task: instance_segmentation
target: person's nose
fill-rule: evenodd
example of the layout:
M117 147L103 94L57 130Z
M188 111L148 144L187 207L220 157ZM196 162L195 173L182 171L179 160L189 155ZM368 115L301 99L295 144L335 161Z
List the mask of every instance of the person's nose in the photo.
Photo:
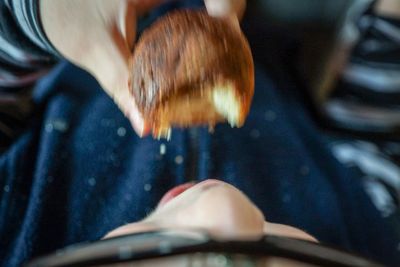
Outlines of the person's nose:
M195 204L187 215L189 216L186 220L190 226L204 228L214 236L220 238L248 238L257 237L263 234L264 217L261 211L242 193L232 186L224 184L226 185L217 186L204 192L201 197Z

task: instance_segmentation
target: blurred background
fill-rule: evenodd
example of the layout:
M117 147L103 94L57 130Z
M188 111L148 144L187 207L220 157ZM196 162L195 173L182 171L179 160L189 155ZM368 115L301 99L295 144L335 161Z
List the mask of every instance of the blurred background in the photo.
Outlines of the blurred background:
M287 56L288 69L298 77L299 83L304 85L307 101L321 124L335 130L343 130L366 137L379 136L396 138L399 134L400 118L399 102L400 98L400 30L399 26L400 8L400 1L396 0L373 1L369 0L352 0L322 1L306 0L301 2L290 0L284 0L249 1L250 13L258 13L258 22L252 24L270 32L261 36L268 38L269 48ZM264 49L265 41L261 40L255 49ZM284 45L277 40L284 41Z
M399 211L400 191L400 6L400 0L338 0L332 1L304 0L300 2L295 0L265 0L261 1L248 1L247 16L244 21L244 28L249 37L255 58L267 63L263 65L273 75L275 80L284 82L287 73L291 73L301 89L300 93L313 118L322 129L334 137L331 146L334 155L342 163L363 173L363 183L367 192L382 215L394 223L400 234L400 215Z

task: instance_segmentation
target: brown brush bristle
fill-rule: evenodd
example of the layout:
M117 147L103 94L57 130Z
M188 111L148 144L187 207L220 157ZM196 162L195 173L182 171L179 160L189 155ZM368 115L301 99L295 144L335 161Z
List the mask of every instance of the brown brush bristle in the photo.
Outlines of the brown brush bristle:
M171 126L186 127L197 125L208 125L212 128L216 123L228 120L232 126L242 126L249 111L254 91L254 69L252 55L247 41L240 29L227 19L210 17L204 10L180 10L168 14L157 21L143 33L139 40L130 63L131 73L131 92L146 123L151 125L155 137L164 137L169 134ZM230 107L223 107L217 110L218 94L233 101ZM238 113L229 117L229 108L236 109ZM222 92L216 93L216 88Z

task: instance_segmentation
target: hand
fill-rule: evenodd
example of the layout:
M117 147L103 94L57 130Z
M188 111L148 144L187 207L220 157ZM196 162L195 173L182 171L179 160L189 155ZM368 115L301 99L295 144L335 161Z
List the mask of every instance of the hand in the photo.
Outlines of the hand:
M41 20L45 31L50 41L63 56L78 66L86 70L94 76L106 92L114 101L129 120L137 134L141 136L147 135L151 130L148 125L144 125L143 120L128 87L129 75L128 61L133 51L135 43L137 18L166 0L56 0L40 0L40 7ZM226 16L234 12L240 16L244 12L245 0L205 0L208 12L212 15L219 16Z

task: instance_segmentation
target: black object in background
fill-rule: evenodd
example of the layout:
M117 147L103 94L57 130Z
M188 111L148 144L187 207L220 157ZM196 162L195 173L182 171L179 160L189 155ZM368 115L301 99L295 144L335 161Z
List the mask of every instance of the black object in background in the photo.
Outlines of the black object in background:
M374 0L328 0L324 1L310 0L301 1L291 0L264 0L262 1L249 1L248 12L261 28L267 28L269 40L260 40L260 44L254 43L255 56L257 59L257 50L272 48L270 54L262 56L274 58L279 55L284 68L293 72L304 88L305 98L316 118L321 125L347 133L360 135L366 137L397 137L400 131L400 22L392 19L377 17L374 13ZM250 34L257 31L250 29Z

